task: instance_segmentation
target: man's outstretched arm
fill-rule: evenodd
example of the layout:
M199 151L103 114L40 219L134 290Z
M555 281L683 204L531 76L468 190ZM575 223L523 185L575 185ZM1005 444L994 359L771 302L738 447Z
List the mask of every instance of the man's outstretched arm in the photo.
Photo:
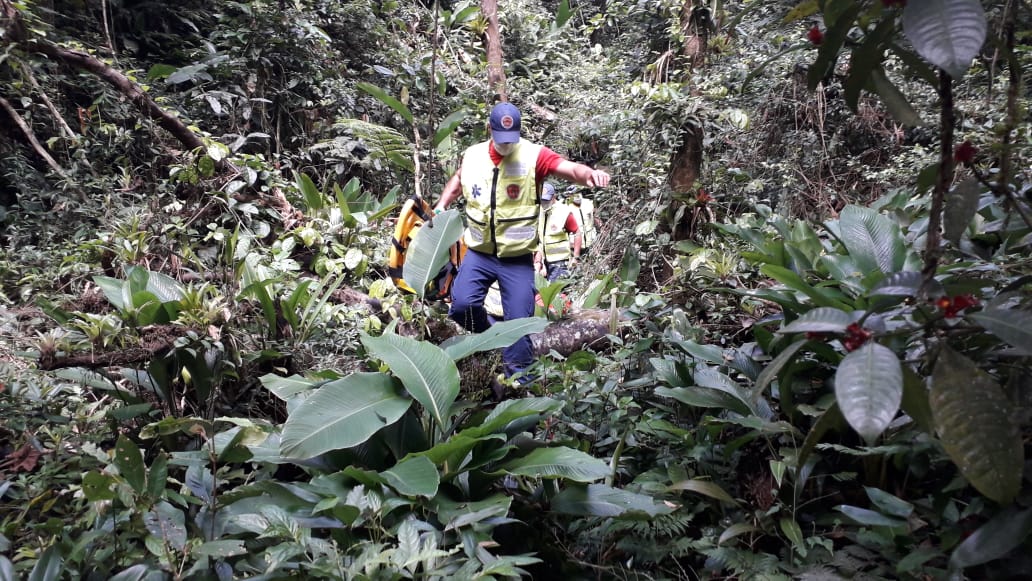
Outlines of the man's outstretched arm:
M602 188L607 187L610 181L610 176L606 171L594 169L586 165L566 160L562 160L554 171L553 174L572 182L585 186L593 188Z
M462 194L460 178L460 171L456 171L443 188L441 195L434 207L435 212L439 210L443 211Z

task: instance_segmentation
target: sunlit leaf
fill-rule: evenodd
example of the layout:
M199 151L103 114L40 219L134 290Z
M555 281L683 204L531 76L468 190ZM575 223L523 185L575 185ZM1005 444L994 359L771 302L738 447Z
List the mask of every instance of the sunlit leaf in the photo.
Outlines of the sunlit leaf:
M145 467L141 450L134 442L124 435L120 435L115 446L113 462L118 469L120 474L136 492L141 493L145 492Z
M1014 407L997 382L968 359L944 346L938 357L932 376L930 400L937 430L944 447L965 478L981 493L1000 504L1008 504L1020 490L1024 459L1022 439L1019 427L1012 415Z
M667 489L669 491L679 491L683 490L703 495L730 504L738 504L724 489L714 482L708 480L692 479L672 483Z
M400 393L399 387L390 376L378 373L358 373L328 383L317 390L290 414L283 428L281 447L281 454L288 457L301 458L310 458L329 451L355 446L363 442L385 426L398 420L411 404L411 400Z
M523 457L508 462L499 468L511 474L543 478L563 478L579 482L589 482L606 477L609 473L609 467L603 460L592 456L581 451L566 447L556 447L552 448L540 448Z
M599 484L590 484L586 486L570 486L551 500L551 511L578 516L614 517L624 515L630 512L637 512L652 516L672 513L673 507L658 503L651 497Z
M371 355L384 361L401 381L407 390L434 418L442 429L445 425L451 406L459 392L459 374L454 361L439 347L430 343L390 334L374 337L362 334L361 341Z
M549 320L539 317L527 317L508 321L498 322L482 333L456 336L441 345L445 351L453 360L458 361L474 353L507 347L525 335L543 332L549 324Z
M419 228L408 247L403 268L403 278L421 299L425 295L428 284L435 279L440 271L449 261L451 248L461 237L464 229L463 222L458 210L448 210L434 217L430 228L430 222L426 222Z
M407 106L397 99L389 95L381 88L369 83L361 82L355 85L356 88L365 92L381 101L402 116L411 125L414 121L413 115Z
M907 521L888 517L876 511L848 505L839 505L834 508L859 524L869 526L876 526L897 527L906 526Z
M430 498L437 494L438 487L440 483L440 476L434 463L424 456L416 456L400 462L390 469L379 474L396 490L401 494L407 496L422 496Z
M869 341L858 349L848 354L840 363L835 376L835 389L836 399L845 419L869 443L873 443L892 421L899 409L903 390L902 368L898 358L892 350L873 341Z

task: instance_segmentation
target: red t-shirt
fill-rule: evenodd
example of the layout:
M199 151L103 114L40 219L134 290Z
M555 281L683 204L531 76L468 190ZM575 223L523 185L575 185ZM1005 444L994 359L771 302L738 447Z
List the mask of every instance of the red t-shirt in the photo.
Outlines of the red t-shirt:
M542 146L536 162L536 180L540 181L550 176L564 159L548 147ZM502 160L502 156L495 152L493 141L489 143L489 154L493 163L497 166Z

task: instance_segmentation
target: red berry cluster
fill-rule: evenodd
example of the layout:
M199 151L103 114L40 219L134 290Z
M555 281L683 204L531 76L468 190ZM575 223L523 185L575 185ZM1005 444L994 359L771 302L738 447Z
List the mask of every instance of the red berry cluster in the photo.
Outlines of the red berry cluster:
M702 188L699 188L697 193L696 200L698 204L703 205L713 200L713 197L709 194Z
M851 323L846 329L846 336L842 341L844 347L847 351L851 352L857 349L867 342L872 337L872 332L862 327L857 323Z
M808 31L807 36L808 40L813 44L819 47L822 43L824 38L824 33L819 29L817 25L815 25Z
M978 149L969 141L965 141L954 149L954 160L958 163L969 164L973 161Z
M979 305L979 300L975 297L969 294L964 294L953 297L943 296L936 301L937 307L942 311L945 318L956 318L962 310Z
M852 352L867 342L872 336L872 332L856 323L852 323L845 329L845 336L841 341L846 350ZM824 341L830 338L831 334L823 332L807 332L805 336L810 340Z
M881 0L882 5L887 8L891 8L897 6L903 8L906 4L906 0Z

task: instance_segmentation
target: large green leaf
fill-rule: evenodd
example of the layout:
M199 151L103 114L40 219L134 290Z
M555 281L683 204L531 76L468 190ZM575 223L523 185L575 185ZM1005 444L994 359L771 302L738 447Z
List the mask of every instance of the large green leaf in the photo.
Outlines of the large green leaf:
M1010 344L1017 351L1025 355L1032 355L1032 316L1029 312L1012 309L1002 309L990 307L980 312L969 315L969 318L980 324L993 334Z
M184 512L164 500L155 505L143 515L143 523L150 534L162 540L166 544L179 552L185 547L187 539L187 532Z
M820 332L842 333L853 321L852 316L843 310L831 307L820 307L808 311L779 331L781 333Z
M943 219L943 229L944 237L955 245L959 245L962 236L977 212L981 193L977 179L972 175L954 186L947 196Z
M64 572L63 568L64 560L61 551L60 545L55 543L46 549L40 556L32 570L26 578L29 581L56 581L64 578Z
M826 307L832 307L844 310L851 310L849 306L829 294L827 289L814 287L804 280L801 276L790 269L772 264L764 264L760 269L761 273L780 282L792 290L802 293L811 299L817 306ZM760 292L755 292L754 296L762 296Z
M408 107L400 101L389 95L381 88L366 82L360 82L354 86L376 98L391 108L398 113L410 124L414 123L414 117Z
M298 458L309 458L333 450L351 447L364 442L381 428L398 420L411 404L411 400L399 393L398 385L389 376L379 373L358 373L330 382L318 389L291 414L284 425L280 449L283 456Z
M968 69L973 58L979 53L986 37L987 27L985 14L979 0L920 0L906 3L903 13L903 31L917 52L929 62L943 69L955 79L960 79Z
M148 271L140 267L128 266L125 270L131 278L137 270L142 272L141 278L145 280L145 286L143 290L151 292L162 302L169 302L182 299L184 295L184 287L180 282L162 273L158 272Z
M1016 507L1009 507L1000 512L974 532L956 548L950 558L950 565L957 568L964 568L979 565L1003 557L1022 544L1032 531L1032 508L1020 510Z
M550 323L547 319L539 317L528 317L513 320L500 322L493 325L487 330L481 333L456 336L442 344L443 349L453 360L458 361L474 353L507 347L525 335L542 332Z
M669 397L687 405L695 407L725 409L733 411L743 416L751 416L752 412L749 404L736 396L721 390L699 387L674 387L670 388L660 386L655 389L655 394L664 397Z
M980 493L1002 504L1008 504L1019 492L1024 463L1022 439L1018 424L1012 416L1013 405L995 380L965 357L947 348L943 348L933 369L930 400L937 430L947 453L963 474Z
M400 494L407 496L422 496L430 498L436 495L440 482L440 476L437 469L431 460L424 456L415 456L400 462L393 467L379 474Z
M384 361L402 382L407 390L432 416L443 430L451 407L459 392L459 373L454 361L440 348L433 344L391 334L375 337L363 334L360 340L371 355Z
M556 447L552 448L540 448L523 457L508 462L499 468L511 474L543 478L563 478L579 482L589 482L606 477L609 473L609 468L605 461L580 451L565 447Z
M671 484L666 491L677 491L684 490L704 495L729 504L738 504L724 489L714 482L708 480L694 479L689 479Z
M835 390L837 402L847 422L866 440L872 444L891 422L899 409L902 398L903 388L902 368L898 358L892 350L873 341L848 354L840 363L835 376Z
M124 435L120 435L115 446L113 462L121 475L135 492L142 494L145 490L145 467L142 453L139 447L131 440Z
M599 484L591 484L584 486L570 486L551 500L551 511L578 516L614 517L636 512L652 516L671 513L674 509L666 504L659 504L651 497Z
M421 299L425 295L427 286L448 262L450 249L462 236L463 228L462 219L457 210L449 210L434 217L432 221L433 227L429 227L429 222L420 227L407 250L403 271L403 278Z
M464 110L459 110L453 112L440 122L433 138L432 145L436 147L446 138L452 134L455 130L468 115Z
M898 225L890 219L874 210L856 205L849 205L840 214L839 226L842 242L864 273L879 270L886 274L899 271L903 268L906 257L906 247Z

